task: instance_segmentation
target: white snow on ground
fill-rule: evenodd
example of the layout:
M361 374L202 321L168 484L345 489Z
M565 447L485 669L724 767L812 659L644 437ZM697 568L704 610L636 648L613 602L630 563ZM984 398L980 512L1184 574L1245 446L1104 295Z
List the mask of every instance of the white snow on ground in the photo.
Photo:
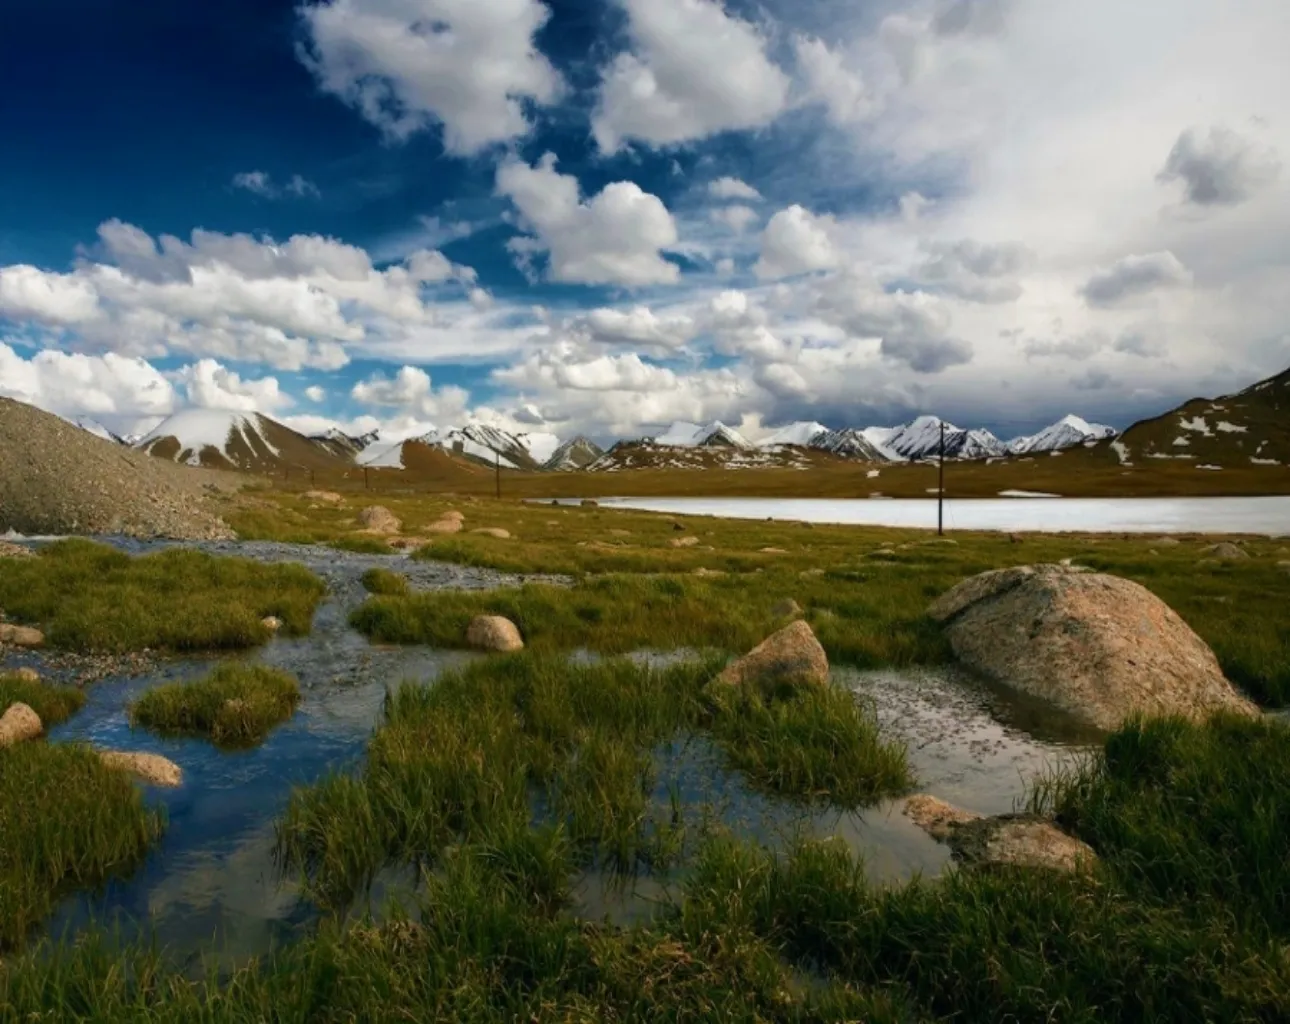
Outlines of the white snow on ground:
M79 417L75 419L61 417L70 423L104 440L117 441L118 439L115 435L99 422L89 417Z
M1204 465L1198 465L1196 468L1200 470L1214 471L1218 471L1222 469L1222 466L1202 464Z
M874 469L867 472L867 477L870 479L879 478L881 470Z
M1048 493L1009 489L999 492L999 497L1010 498L1028 498L1045 499L1060 498L1060 495Z
M1267 459L1255 457L1251 457L1250 462L1255 465L1272 466L1277 466L1281 465L1280 461L1275 459Z
M1175 446L1190 446L1190 441L1188 438L1180 436L1171 443Z
M1130 458L1130 452L1127 446L1119 441L1112 441L1111 446L1112 450L1116 453L1121 465L1132 465Z
M1200 433L1206 436L1212 436L1210 429L1204 418L1199 415L1190 420L1185 417L1180 417L1180 425L1182 429Z
M1248 428L1244 426L1235 425L1225 421L1219 421L1216 425L1218 431L1225 433L1234 433L1243 434L1248 432Z
M189 409L175 414L164 420L139 442L139 447L146 447L153 442L172 436L178 441L180 448L175 457L177 462L186 456L185 461L191 465L200 465L200 452L207 448L212 448L226 455L235 430L241 434L248 446L255 450L252 434L261 447L276 456L280 451L267 440L259 414L236 411L204 409Z

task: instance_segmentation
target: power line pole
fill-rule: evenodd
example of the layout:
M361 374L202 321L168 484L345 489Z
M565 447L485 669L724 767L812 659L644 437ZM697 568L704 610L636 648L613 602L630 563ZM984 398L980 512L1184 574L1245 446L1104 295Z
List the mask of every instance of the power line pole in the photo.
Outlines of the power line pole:
M940 433L938 479L938 536L944 536L944 475L945 453L945 422L940 421Z

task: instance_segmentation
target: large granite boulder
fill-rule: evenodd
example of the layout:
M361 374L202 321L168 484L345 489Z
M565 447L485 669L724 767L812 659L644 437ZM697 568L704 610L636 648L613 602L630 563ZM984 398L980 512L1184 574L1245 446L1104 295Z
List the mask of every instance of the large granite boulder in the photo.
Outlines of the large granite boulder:
M749 653L730 664L717 678L717 683L735 686L752 685L767 689L785 685L827 685L829 676L829 668L827 656L808 623L803 620L798 620L773 634Z
M1101 728L1114 729L1132 714L1181 715L1198 720L1220 710L1253 715L1258 710L1226 680L1212 651L1174 611L1142 586L1121 578L1060 565L1038 565L991 571L969 579L950 590L930 607L929 616L943 624L957 657L969 666L1013 688L1044 699Z

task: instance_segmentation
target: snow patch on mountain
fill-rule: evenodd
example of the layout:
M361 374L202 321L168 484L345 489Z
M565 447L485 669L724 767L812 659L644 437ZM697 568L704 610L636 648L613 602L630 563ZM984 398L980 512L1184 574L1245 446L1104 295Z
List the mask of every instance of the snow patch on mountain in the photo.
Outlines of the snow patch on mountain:
M1111 427L1091 423L1075 415L1068 415L1036 434L1013 439L1006 447L1011 454L1027 454L1045 451L1054 451L1077 446L1092 441L1106 440L1116 436L1116 431Z
M718 421L705 425L701 425L685 421L676 421L662 434L650 439L653 444L668 447L687 447L722 446L753 450L755 446L735 430Z
M758 443L760 447L765 448L786 445L794 445L804 447L812 446L813 442L822 435L830 432L826 426L817 422L801 421L789 424L776 430Z
M267 439L262 418L258 413L207 409L188 409L175 414L164 420L139 442L138 446L146 451L158 442L167 438L173 438L180 444L174 459L195 466L201 465L200 457L203 450L211 448L228 458L234 440L240 436L247 448L254 451L257 445L276 456L281 452Z

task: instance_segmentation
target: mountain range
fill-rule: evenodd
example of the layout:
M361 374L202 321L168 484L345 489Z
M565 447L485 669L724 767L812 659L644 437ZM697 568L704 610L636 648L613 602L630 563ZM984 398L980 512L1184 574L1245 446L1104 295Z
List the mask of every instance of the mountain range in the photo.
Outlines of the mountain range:
M963 428L927 414L900 426L833 429L809 420L783 425L755 443L719 420L705 425L680 420L654 436L619 441L607 451L584 436L563 440L547 432L517 433L478 423L435 429L415 438L387 441L377 432L353 437L335 429L309 438L260 413L189 409L169 417L141 439L121 439L89 418L73 422L87 431L173 461L216 468L271 471L286 467L318 468L356 465L379 469L411 469L433 451L483 466L526 471L614 471L649 468L803 468L838 459L874 464L935 459L943 449L945 458L959 460L1023 458L1075 448L1110 446L1122 463L1137 458L1198 460L1207 464L1246 459L1253 465L1290 464L1287 406L1290 402L1290 370L1221 400L1195 399L1166 414L1134 425L1121 436L1113 429L1070 414L1034 434L1003 441L986 429Z

